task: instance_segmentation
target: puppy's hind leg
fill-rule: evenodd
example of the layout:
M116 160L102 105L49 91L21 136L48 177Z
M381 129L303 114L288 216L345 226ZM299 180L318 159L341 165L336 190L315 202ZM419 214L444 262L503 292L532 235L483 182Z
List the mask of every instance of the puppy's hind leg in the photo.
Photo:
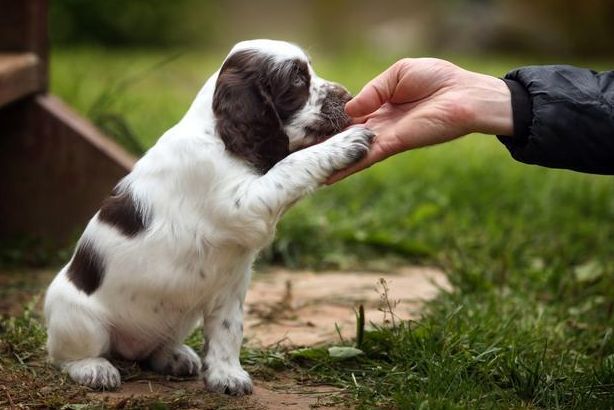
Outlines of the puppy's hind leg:
M201 361L199 357L191 348L185 345L172 346L164 347L153 353L148 359L148 363L153 370L159 373L183 377L197 376L201 368Z
M93 357L84 359L64 362L61 366L64 371L68 373L71 378L78 383L99 390L113 390L119 387L121 383L121 378L118 370L106 359L102 357Z
M110 335L107 327L99 318L89 312L83 307L68 303L63 304L56 302L51 309L46 309L48 335L47 346L51 361L65 371L77 383L96 389L112 390L119 387L121 380L119 372L104 356L109 352L110 344Z

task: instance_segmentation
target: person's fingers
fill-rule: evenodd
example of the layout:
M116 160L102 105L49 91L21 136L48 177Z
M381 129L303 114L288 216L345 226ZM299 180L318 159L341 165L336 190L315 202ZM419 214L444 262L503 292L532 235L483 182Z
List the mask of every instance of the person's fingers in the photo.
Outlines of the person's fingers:
M395 64L382 73L365 85L361 91L351 100L345 106L346 113L352 117L363 117L373 112L391 99L397 86L398 78L398 65Z

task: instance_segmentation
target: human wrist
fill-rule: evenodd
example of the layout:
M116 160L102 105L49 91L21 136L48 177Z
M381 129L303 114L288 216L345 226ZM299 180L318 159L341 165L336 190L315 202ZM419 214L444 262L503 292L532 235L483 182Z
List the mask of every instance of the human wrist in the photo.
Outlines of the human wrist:
M511 136L514 134L514 120L512 108L512 99L510 90L504 81L498 78L486 75L476 74L476 77L471 79L472 86L469 97L469 102L472 112L473 123L470 127L471 131L494 135Z

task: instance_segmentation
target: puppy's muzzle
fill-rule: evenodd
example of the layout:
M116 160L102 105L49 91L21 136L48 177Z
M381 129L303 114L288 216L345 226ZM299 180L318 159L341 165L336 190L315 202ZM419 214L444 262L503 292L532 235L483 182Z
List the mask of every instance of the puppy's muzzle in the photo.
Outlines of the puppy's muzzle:
M341 131L350 126L352 122L350 117L346 114L344 109L345 105L352 97L350 93L342 86L338 84L331 83L326 89L322 104L320 115L317 121L306 128L307 134L318 139L326 138Z

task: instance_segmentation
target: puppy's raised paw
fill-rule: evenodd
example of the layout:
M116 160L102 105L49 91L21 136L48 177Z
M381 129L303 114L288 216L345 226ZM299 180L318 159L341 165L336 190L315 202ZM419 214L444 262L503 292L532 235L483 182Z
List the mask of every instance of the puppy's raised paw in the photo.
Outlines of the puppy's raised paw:
M335 153L334 160L334 171L345 168L362 159L366 155L375 136L374 132L362 125L355 125L330 139L334 147L333 152Z
M62 366L64 371L66 371L73 380L78 383L98 390L115 390L120 386L121 382L120 372L106 359L98 357L96 358L89 358L75 361L67 362Z

